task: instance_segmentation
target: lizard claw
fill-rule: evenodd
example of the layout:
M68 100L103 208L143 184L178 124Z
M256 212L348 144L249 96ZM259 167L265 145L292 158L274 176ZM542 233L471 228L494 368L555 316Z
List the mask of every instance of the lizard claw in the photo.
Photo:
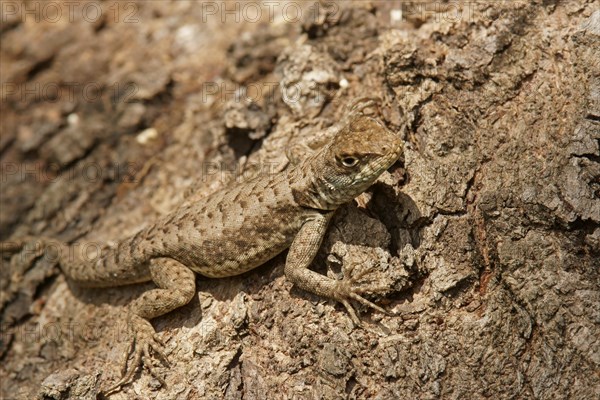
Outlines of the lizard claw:
M355 326L360 326L360 321L354 308L348 300L354 300L366 306L374 309L384 314L389 315L389 314L386 310L361 296L362 293L374 291L369 288L359 288L354 286L350 281L338 281L335 299L339 301L344 305L350 316Z
M114 385L104 391L105 396L111 394L121 389L121 387L131 382L140 365L144 366L148 369L152 376L158 380L162 385L166 385L165 381L156 370L152 362L152 354L157 355L165 365L171 366L164 352L164 343L158 336L154 330L150 322L136 315L131 315L129 324L132 336L127 349L124 353L121 368L121 379ZM131 355L133 355L133 362L128 367L128 361Z

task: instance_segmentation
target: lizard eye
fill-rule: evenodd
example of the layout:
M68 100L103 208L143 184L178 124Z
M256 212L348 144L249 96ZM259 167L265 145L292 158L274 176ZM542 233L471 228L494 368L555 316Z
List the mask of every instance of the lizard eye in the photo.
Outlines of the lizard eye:
M346 167L352 167L356 166L359 161L358 158L351 156L344 156L341 160L342 164Z

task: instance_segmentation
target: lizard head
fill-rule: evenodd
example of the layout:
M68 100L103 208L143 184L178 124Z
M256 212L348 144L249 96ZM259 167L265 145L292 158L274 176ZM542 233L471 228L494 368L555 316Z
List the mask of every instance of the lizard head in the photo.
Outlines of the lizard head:
M315 183L316 191L329 207L333 208L351 200L367 189L387 169L398 159L402 151L402 143L400 137L386 128L382 123L371 117L360 114L352 118L349 123L340 130L331 142L320 155L321 161L321 176Z

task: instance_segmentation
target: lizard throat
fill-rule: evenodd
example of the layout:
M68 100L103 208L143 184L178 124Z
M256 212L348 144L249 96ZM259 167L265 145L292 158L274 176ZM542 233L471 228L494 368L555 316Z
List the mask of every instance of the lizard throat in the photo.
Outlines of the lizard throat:
M321 182L310 181L312 182L307 182L301 187L297 186L292 188L292 193L295 200L301 206L324 210L334 210L344 202L339 202L334 194L336 190L334 186L328 182L319 179Z
M343 204L352 200L355 196L355 188L350 183L343 180L333 180L323 173L322 169L312 163L308 163L298 169L298 178L292 186L292 191L294 198L298 204L307 207L324 210L333 210Z

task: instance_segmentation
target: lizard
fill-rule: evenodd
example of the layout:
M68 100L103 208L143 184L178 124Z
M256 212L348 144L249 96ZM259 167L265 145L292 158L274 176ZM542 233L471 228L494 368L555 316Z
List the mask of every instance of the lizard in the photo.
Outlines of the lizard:
M84 258L65 243L43 238L28 238L2 243L1 250L16 253L29 241L36 239L41 246L54 246L59 252L58 264L68 279L82 287L110 287L152 281L156 288L145 292L127 306L127 323L131 338L123 357L120 380L104 392L113 393L132 381L136 371L143 365L164 385L164 381L151 363L151 353L169 363L163 352L164 345L149 320L170 312L188 303L196 293L195 273L211 279L238 275L261 265L289 248L283 274L297 287L320 296L336 300L344 306L355 326L361 324L350 301L355 301L386 314L384 309L364 298L362 294L375 291L366 287L359 287L353 278L333 279L313 271L309 268L321 244L332 216L339 206L352 200L370 187L381 174L396 162L403 150L400 136L389 130L380 120L364 114L361 110L352 110L351 116L326 145L301 160L295 161L279 173L258 176L235 186L223 188L209 196L181 206L131 236L105 248L94 258ZM362 109L371 105L371 101L363 104Z

